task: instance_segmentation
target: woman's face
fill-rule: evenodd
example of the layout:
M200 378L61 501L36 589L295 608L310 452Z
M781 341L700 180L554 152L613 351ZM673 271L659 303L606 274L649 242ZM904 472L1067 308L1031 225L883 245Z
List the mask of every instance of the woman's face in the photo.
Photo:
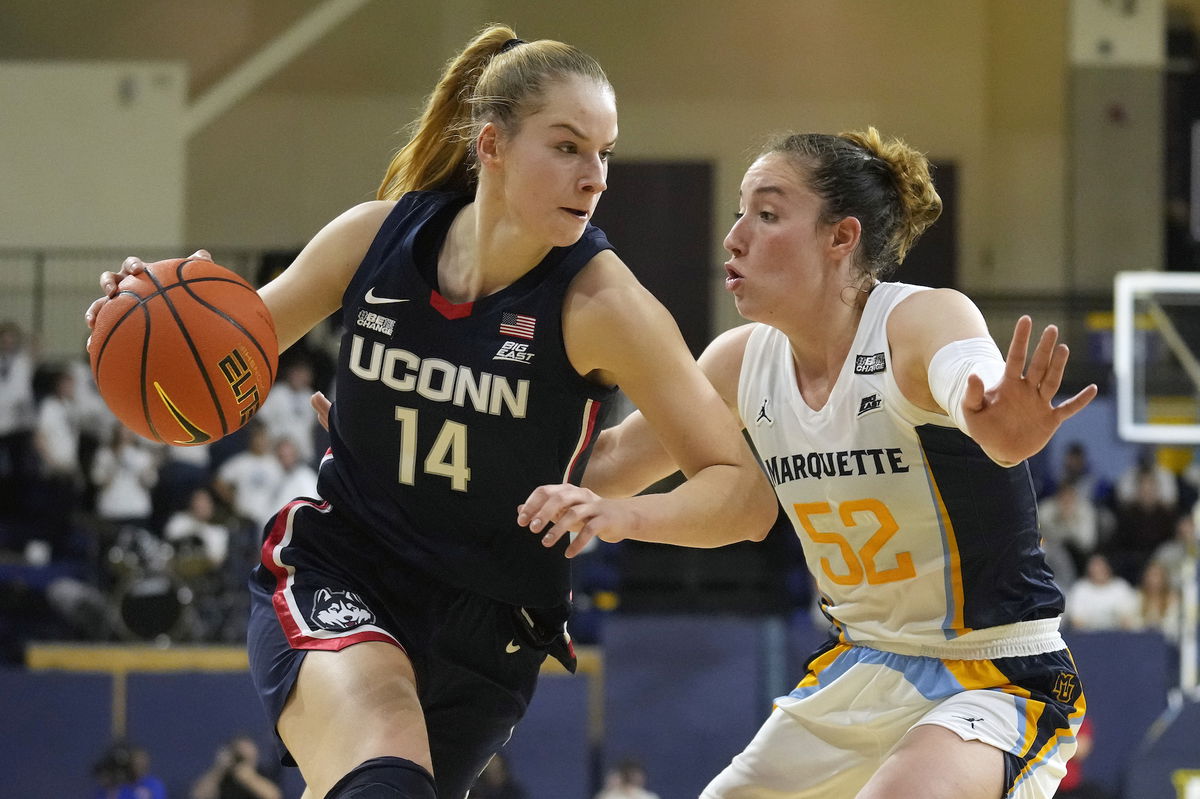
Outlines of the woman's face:
M738 217L723 243L731 257L726 263L726 289L733 293L739 314L753 321L770 322L777 312L773 308L776 300L802 291L806 282L820 273L824 266L821 232L827 227L820 222L822 200L804 185L801 174L785 154L773 153L760 157L746 172L740 188Z
M607 188L608 159L617 138L617 115L614 95L610 87L585 78L576 76L548 85L538 109L520 119L518 131L508 136L497 132L496 161L509 215L515 217L522 229L553 246L569 246L578 240L592 216L602 193Z

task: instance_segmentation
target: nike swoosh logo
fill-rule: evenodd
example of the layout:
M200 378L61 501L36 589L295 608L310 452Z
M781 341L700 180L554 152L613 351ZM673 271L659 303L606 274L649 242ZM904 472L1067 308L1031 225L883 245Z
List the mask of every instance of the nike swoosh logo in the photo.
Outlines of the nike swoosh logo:
M207 442L213 437L188 419L169 397L156 380L154 386L166 408L190 437L190 440L177 440L173 443L180 445L192 445Z
M506 646L505 651L510 654L514 653L520 650L520 645L516 644L515 639L512 639Z
M406 298L390 298L375 296L373 287L371 287L365 296L365 301L370 304L382 304L406 302L410 300Z

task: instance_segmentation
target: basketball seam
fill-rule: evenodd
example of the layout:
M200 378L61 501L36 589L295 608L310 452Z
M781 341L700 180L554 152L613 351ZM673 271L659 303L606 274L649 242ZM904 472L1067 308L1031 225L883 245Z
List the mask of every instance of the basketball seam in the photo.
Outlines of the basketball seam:
M163 301L173 317L191 352L195 363L198 368L209 393L209 398L218 414L222 428L222 437L230 432L218 394L191 337L181 320L180 314L169 298L166 289L153 274L149 269L145 273L157 287L162 297ZM175 268L176 285L181 284L184 280L182 273L183 268L194 259L184 259L177 264ZM145 389L143 378L143 392Z
M190 279L185 283L181 281L178 285L198 303L219 316L242 333L252 343L259 352L268 373L268 387L274 384L274 371L271 367L265 349L255 336L239 321L201 297L190 288L189 283L208 282L225 282L247 290L257 295L257 291L251 286L240 281L219 277ZM272 328L274 334L273 320L270 320Z
M118 296L125 295L134 297L139 300L110 325L97 353L93 373L98 385L102 383L101 372L107 347L114 338L119 327L136 312L141 311L144 319L140 389L142 414L151 431L160 443L166 443L157 430L148 412L145 382L146 355L148 347L151 323L151 318L143 298L134 291L119 291Z
M152 317L148 307L144 304L139 302L136 307L141 308L145 317L143 336L139 386L143 417L154 436L162 443L166 442L155 426L149 407L148 393L146 389L146 377Z

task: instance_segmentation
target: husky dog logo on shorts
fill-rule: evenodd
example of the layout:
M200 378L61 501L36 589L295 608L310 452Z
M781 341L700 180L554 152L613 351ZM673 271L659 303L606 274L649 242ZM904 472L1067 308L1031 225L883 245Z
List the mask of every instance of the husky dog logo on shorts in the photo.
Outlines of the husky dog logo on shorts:
M340 591L323 588L316 592L310 620L314 625L330 631L343 631L365 624L375 623L375 616L355 593L348 591Z

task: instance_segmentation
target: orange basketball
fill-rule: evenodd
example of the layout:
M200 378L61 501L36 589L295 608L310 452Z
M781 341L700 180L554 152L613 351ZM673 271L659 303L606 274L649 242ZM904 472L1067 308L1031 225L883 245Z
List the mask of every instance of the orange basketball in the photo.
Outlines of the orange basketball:
M237 274L210 261L190 258L167 260L147 265L144 273L124 278L118 286L119 294L104 304L96 318L88 349L97 387L108 406L123 424L148 439L182 447L215 441L243 426L260 407L275 379L277 364L277 338L269 312L253 287Z

